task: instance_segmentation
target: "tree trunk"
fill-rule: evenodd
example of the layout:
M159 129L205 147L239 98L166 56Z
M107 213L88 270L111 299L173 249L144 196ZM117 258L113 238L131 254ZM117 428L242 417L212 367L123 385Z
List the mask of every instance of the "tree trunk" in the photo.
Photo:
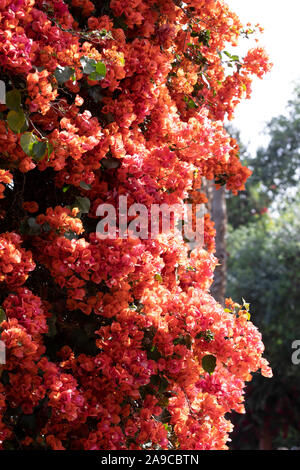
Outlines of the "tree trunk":
M272 450L272 436L269 427L265 424L262 429L259 441L259 450Z

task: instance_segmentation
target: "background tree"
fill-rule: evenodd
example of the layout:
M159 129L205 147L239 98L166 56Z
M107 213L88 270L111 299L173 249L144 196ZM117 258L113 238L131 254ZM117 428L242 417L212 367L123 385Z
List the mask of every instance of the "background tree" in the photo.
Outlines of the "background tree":
M259 149L254 163L256 168L253 181L262 183L262 190L268 193L271 199L278 195L286 197L282 199L285 201L287 196L286 192L294 188L298 188L299 180L300 144L300 88L298 85L295 89L293 98L289 101L286 114L273 118L267 126L270 141L267 147Z
M273 204L277 209L294 201L299 182L300 142L300 87L296 85L293 97L288 103L286 115L273 118L266 126L266 134L269 138L269 144L264 148L259 148L255 157L250 157L245 146L241 141L239 132L232 127L228 128L229 133L237 140L239 147L239 155L241 162L249 168L252 172L244 190L239 193L238 197L234 197L229 193L227 193L228 222L234 229L256 220Z
M252 317L262 333L266 349L266 355L272 365L274 377L270 383L256 376L248 390L246 400L247 414L242 418L236 420L237 427L233 439L233 447L257 448L260 440L265 440L267 435L268 446L284 445L289 434L293 431L294 446L299 444L300 436L299 367L293 364L291 358L293 352L292 345L293 341L298 338L300 315L299 301L300 263L300 251L299 224L300 206L299 201L274 219L266 215L259 221L237 229L230 234L228 242L229 258L228 293L238 300L243 296L251 305Z
M247 391L246 400L247 415L242 418L236 418L236 430L233 436L233 448L255 448L259 447L268 448L285 445L298 445L300 440L299 427L299 368L291 362L292 342L297 338L300 317L299 300L300 246L299 231L299 212L300 208L298 171L299 161L299 116L300 106L299 87L295 91L294 100L289 102L287 116L282 116L272 119L268 126L270 141L267 147L259 149L255 158L251 160L244 154L243 161L248 160L253 173L246 186L246 191L234 200L229 196L227 200L230 223L228 241L228 287L227 294L237 299L245 298L251 305L254 318L262 332L266 348L266 355L273 365L274 379L269 383L255 375L252 385ZM270 215L265 212L268 207Z
M239 156L241 163L251 170L251 174L248 179L244 189L238 193L237 197L233 196L230 192L226 191L226 201L228 221L229 226L235 229L239 227L258 220L270 205L272 201L272 192L268 193L265 188L261 179L257 177L257 172L259 172L260 161L257 156L251 158L247 151L246 147L241 140L239 131L231 126L232 127L228 127L228 131L233 138L237 141L239 149Z

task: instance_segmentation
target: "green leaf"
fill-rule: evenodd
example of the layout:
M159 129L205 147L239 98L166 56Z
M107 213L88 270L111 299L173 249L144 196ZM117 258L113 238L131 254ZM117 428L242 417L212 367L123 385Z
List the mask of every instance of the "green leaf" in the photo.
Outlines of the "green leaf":
M163 282L163 280L162 276L158 273L156 275L155 273L154 279L160 282Z
M35 161L41 161L45 155L47 150L47 143L44 141L38 141L33 144L32 151L33 157Z
M47 223L49 222L44 222L46 223L43 223L41 227L44 232L50 232L51 228L51 226Z
M22 128L26 122L25 117L25 115L22 110L18 111L10 110L7 116L7 122L9 127L12 131L16 133L20 133L22 129Z
M87 74L91 74L91 73L96 71L96 67L97 63L95 59L92 59L86 56L82 56L80 60L83 69L83 73Z
M4 309L1 307L0 308L0 324L7 319L6 316Z
M192 344L192 340L190 335L180 335L180 336L174 339L173 342L174 345L183 345L187 347L189 349L191 349Z
M35 161L40 162L45 156L48 149L48 156L49 154L49 146L51 146L50 142L44 141L39 141L35 135L31 132L26 132L21 136L20 143L23 150L27 155L32 157Z
M76 197L76 205L74 206L78 207L81 213L89 213L90 207L90 200L86 197Z
M102 159L101 164L105 169L114 169L120 167L121 163L119 159L113 157L109 157L109 158Z
M47 142L47 146L48 158L49 158L54 149L52 143L48 141Z
M35 135L31 132L27 132L22 135L20 140L20 144L23 150L28 156L32 156L34 155L33 151L33 147L38 141Z
M187 266L186 269L187 272L196 272L196 268L191 266Z
M34 217L29 217L27 221L29 226L31 229L35 229L40 230L41 227L38 223L37 225L36 218Z
M231 61L234 61L239 62L240 58L239 60L239 56L235 55L231 55L229 52L225 51L222 52L226 55L226 56L230 58Z
M19 90L15 89L6 93L6 106L11 110L18 112L20 111L21 103L21 95Z
M96 81L101 80L101 76L96 72L95 71L93 72L92 73L88 75L89 80Z
M76 233L72 231L69 231L64 233L65 238L70 239L68 240L78 239L78 237Z
M28 120L26 114L25 117L25 121L20 131L20 133L22 133L26 132L29 126Z
M54 73L54 75L56 79L59 84L62 84L68 81L74 74L74 68L68 67L69 66L63 67L59 65L55 70Z
M93 97L92 98L95 102L99 102L102 101L103 97L102 93L103 89L98 85L91 87L89 87L88 92L89 96Z
M185 97L184 95L183 100L186 102L189 109L198 108L198 106L190 97L186 96Z
M98 62L97 62L96 66L96 70L97 74L99 74L103 79L106 75L106 67L104 63L100 61Z
M191 99L188 101L188 107L189 109L193 109L198 108L197 104Z
M205 46L209 47L209 42L211 37L210 32L210 30L208 30L201 32L199 35L199 42L202 42Z
M88 58L90 57L83 56L80 60L81 64L83 68L83 72L88 75L88 79L95 81L102 80L106 75L106 67L104 63L100 61L98 62L97 63L95 59Z
M27 233L30 235L39 235L41 231L41 226L36 222L36 218L32 217L29 217L27 220L28 227L29 227L26 232Z
M206 330L201 332L196 335L196 339L201 339L202 337L205 341L210 342L214 340L214 333L210 330Z
M87 190L91 190L91 185L86 183L87 182L81 181L80 183L80 187L83 189Z
M214 372L216 365L216 357L212 355L207 355L202 358L202 366L204 370L210 374L211 374Z
M95 71L88 75L88 77L90 80L97 81L101 80L105 77L104 76L99 74L99 73Z

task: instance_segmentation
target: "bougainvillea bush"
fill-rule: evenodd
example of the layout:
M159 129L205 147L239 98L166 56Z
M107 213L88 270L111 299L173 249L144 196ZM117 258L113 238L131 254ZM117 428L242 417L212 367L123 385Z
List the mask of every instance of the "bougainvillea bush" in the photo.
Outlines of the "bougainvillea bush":
M248 305L240 307L228 300L225 310L209 295L215 265L213 225L205 215L205 244L192 250L170 230L153 239L120 238L101 240L96 233L98 205L108 202L117 208L119 195L126 195L130 204L164 204L204 203L203 178L213 180L236 192L242 188L250 172L239 163L237 145L224 130L223 120L231 115L241 98L250 96L252 75L262 76L271 67L263 48L254 48L242 59L231 53L239 38L254 33L253 28L243 26L222 0L117 0L106 1L72 0L0 0L0 56L1 78L6 87L6 99L0 107L0 192L1 196L0 273L0 322L1 340L6 349L6 362L0 366L0 444L3 449L119 449L225 449L232 426L227 416L232 409L243 413L243 396L245 383L257 369L267 376L272 374L262 354L264 349L260 333L249 320Z

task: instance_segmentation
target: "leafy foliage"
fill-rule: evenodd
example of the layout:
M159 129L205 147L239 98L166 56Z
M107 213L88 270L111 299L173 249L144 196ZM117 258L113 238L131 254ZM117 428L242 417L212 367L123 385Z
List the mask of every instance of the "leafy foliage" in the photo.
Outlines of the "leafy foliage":
M287 190L298 185L299 179L300 147L300 89L298 85L295 89L293 99L289 101L287 115L282 115L271 120L267 127L270 139L269 145L264 149L262 148L258 150L255 164L256 168L255 177L256 181L261 181L266 191L270 191L273 195L285 195Z
M235 129L229 127L229 132L237 141L239 145L239 157L242 163L250 168L253 172L246 185L245 190L240 192L237 198L228 193L227 202L229 223L234 228L256 221L269 209L282 209L295 200L299 179L300 147L300 87L296 86L293 98L289 101L286 115L273 118L266 127L266 131L269 135L269 144L264 148L259 148L255 157L251 159L241 141L239 134Z
M267 381L255 375L247 394L246 403L247 415L241 419L235 418L236 430L233 439L234 448L256 448L259 437L266 431L266 426L274 438L280 434L286 436L289 431L298 433L298 443L300 438L299 389L300 368L292 363L292 342L298 338L300 315L300 295L298 287L300 282L300 227L299 223L300 203L299 197L296 203L272 218L266 215L258 221L233 231L229 236L228 245L229 256L228 265L228 294L238 299L243 295L250 303L253 317L262 332L266 349L266 355L271 362L274 374L272 381Z

